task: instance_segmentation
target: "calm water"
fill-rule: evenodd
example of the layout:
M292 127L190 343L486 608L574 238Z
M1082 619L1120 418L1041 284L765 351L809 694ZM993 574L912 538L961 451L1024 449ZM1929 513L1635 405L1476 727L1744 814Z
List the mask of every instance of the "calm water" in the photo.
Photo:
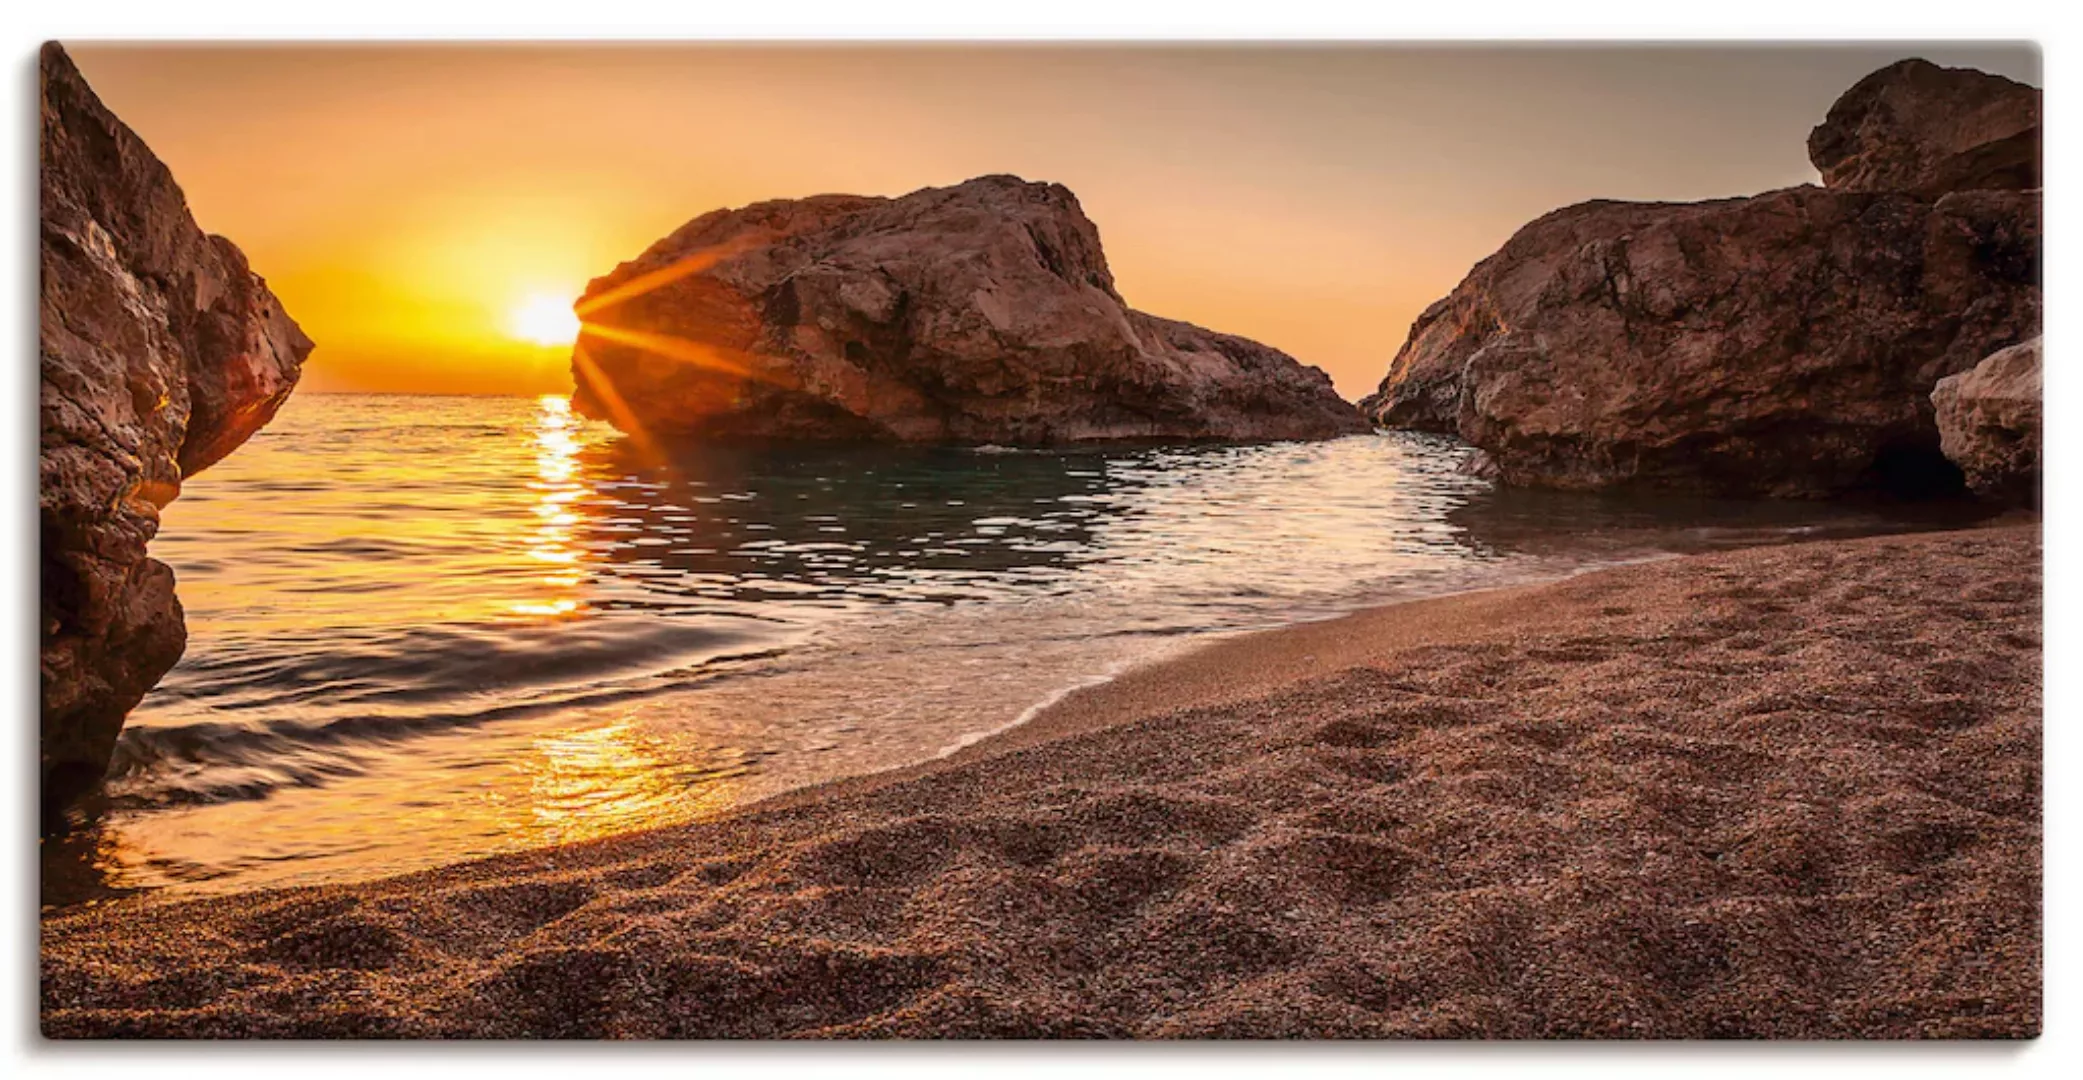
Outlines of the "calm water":
M805 783L932 758L1016 722L1063 693L1218 634L1324 617L1386 600L1537 579L1653 553L1919 525L1871 511L1784 504L1649 503L1496 493L1459 471L1466 451L1447 440L1399 433L1308 444L1057 452L946 449L728 450L640 445L569 414L564 400L303 396L243 449L191 483L169 511L153 552L177 570L191 637L186 656L128 721L105 795L82 809L71 835L44 843L45 902L57 904L144 887L202 891L359 878L692 818Z

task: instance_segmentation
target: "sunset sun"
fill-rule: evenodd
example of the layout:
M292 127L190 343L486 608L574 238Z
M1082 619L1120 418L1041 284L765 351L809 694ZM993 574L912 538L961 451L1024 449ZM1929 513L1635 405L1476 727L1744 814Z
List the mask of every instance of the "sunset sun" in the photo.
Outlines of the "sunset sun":
M515 337L540 345L549 346L569 344L575 340L580 329L580 321L571 309L569 301L548 293L537 293L531 295L513 308L509 316L508 329Z

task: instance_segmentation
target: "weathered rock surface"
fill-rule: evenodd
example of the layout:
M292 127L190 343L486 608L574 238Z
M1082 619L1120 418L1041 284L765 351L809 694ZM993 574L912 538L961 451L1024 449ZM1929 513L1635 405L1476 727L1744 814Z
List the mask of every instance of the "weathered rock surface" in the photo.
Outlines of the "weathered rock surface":
M2034 191L1974 190L1942 195L1834 190L1803 186L1746 198L1687 204L1596 201L1558 210L1527 225L1417 320L1378 390L1360 406L1384 425L1453 433L1488 452L1487 467L1505 483L1571 489L1640 488L1698 493L1817 497L1870 488L1912 493L1958 486L1940 451L1929 393L1936 382L2040 331L2040 198Z
M1974 69L1940 67L1920 59L1908 59L1878 70L1858 82L1838 100L1808 138L1809 156L1828 188L1855 192L1900 191L1934 198L1950 192L1986 189L2035 189L2041 186L2041 90Z
M1859 487L1914 483L1938 449L1928 396L1935 381L2038 331L2038 199L2030 193L1981 192L1928 204L1904 195L1842 194L1805 186L1747 199L1691 204L1588 203L1555 212L1526 227L1419 320L1378 394L1361 403L1390 425L1451 431L1489 452L1504 482L1581 489L1639 486L1706 493L1820 497Z
M1994 352L1970 370L1940 380L1931 395L1944 454L1962 469L1969 486L1986 497L2019 505L2038 506L2041 476L2042 409L2041 338Z
M588 326L574 354L577 408L629 431L720 438L1044 444L1126 439L1303 439L1366 431L1368 424L1321 372L1259 343L1130 310L1117 292L1094 225L1063 186L992 176L890 199L838 195L768 202L703 215L589 286L578 307Z
M41 57L40 547L41 639L41 766L45 806L65 803L99 781L124 717L183 652L185 631L170 569L146 556L162 507L178 495L183 478L222 458L270 419L294 386L311 345L231 242L199 231L169 170L96 97L61 47L47 43Z

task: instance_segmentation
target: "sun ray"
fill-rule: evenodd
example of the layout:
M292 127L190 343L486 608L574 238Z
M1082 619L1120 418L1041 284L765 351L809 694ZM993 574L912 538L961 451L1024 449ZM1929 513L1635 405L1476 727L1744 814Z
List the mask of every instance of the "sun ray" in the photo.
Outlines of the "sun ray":
M580 321L573 353L574 377L617 427L629 435L639 453L654 463L670 465L668 456L586 346L586 338L635 348L716 374L775 385L786 385L778 375L731 356L746 354L676 336L612 325L590 318L601 311L700 272L761 242L761 236L745 235L686 256L665 267L647 272L576 304L573 311Z
M647 272L582 301L576 306L576 315L582 320L603 309L648 293L671 283L701 272L758 244L764 238L754 235L745 235L724 243L692 253L663 268Z
M780 382L775 376L728 357L727 353L735 351L671 335L586 322L581 333L640 349L706 370L745 379L771 383Z
M573 357L574 377L581 390L585 391L608 412L610 422L630 439L641 456L653 462L664 462L665 456L642 421L629 406L588 352L582 340L574 345Z

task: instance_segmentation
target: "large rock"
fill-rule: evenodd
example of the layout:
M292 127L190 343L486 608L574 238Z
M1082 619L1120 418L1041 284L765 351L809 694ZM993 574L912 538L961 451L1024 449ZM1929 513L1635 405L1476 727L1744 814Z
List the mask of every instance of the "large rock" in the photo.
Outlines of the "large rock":
M1525 227L1418 321L1379 392L1362 403L1389 424L1451 431L1489 452L1500 478L1509 483L1576 489L1635 487L1706 493L1814 497L1865 487L1899 487L1943 480L1928 394L1937 380L2038 331L2038 200L2029 193L1979 192L1929 204L1901 195L1843 194L1803 186L1748 199L1691 204L1589 203L1557 211Z
M1841 96L1808 138L1809 157L1830 189L1855 192L1905 192L1932 198L1950 192L1984 189L2033 189L2041 187L2041 90L1974 69L1943 68L1920 59L1908 59L1869 74Z
M223 457L269 420L294 386L311 345L231 242L199 231L171 174L137 136L107 111L59 45L47 44L41 62L40 549L42 791L47 806L65 803L99 781L126 713L181 655L186 635L170 569L146 556L162 507L178 495L183 478Z
M1485 466L1506 483L1572 489L1638 488L1695 493L1817 497L1870 488L1914 494L1957 488L1961 479L1940 452L1929 394L1937 381L2040 331L2040 204L2038 192L1984 188L1945 194L1836 190L1803 186L1746 198L1686 204L1593 201L1554 212L1527 225L1417 320L1377 392L1360 402L1363 410L1387 426L1454 433L1488 452ZM1891 81L1868 79L1864 114L1841 103L1832 118L1914 116L1923 131L1948 131L1922 97L1889 113ZM1880 168L1883 127L1877 118L1863 128L1874 140L1866 159ZM1969 94L1962 108L1978 110L1983 98Z
M2038 506L2041 476L2041 435L2042 413L2041 338L1994 352L1970 370L1940 380L1931 394L1943 453L1960 467L1970 487L1986 497L2017 505Z
M769 202L702 215L590 286L578 306L587 326L573 355L578 410L636 433L731 438L1040 444L1122 439L1302 439L1366 431L1368 424L1321 372L1259 343L1132 311L1117 293L1095 228L1067 188L993 175L891 199L833 195Z

